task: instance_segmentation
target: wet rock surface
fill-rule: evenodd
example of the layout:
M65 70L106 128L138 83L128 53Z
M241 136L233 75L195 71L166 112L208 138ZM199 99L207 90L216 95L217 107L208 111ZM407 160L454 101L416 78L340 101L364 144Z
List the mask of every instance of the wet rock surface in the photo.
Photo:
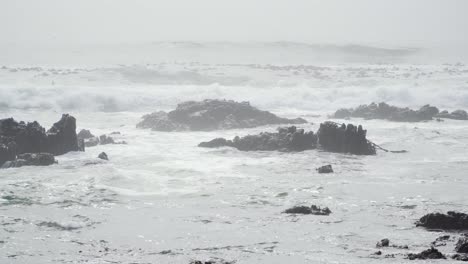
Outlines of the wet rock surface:
M201 142L198 147L213 148L226 146L235 148L242 151L282 151L287 152L302 151L316 148L317 136L312 131L306 132L302 129L298 129L293 126L285 128L287 127L278 128L278 132L274 133L267 132L263 132L257 135L248 135L244 137L236 137L232 140L227 140L222 138L218 138L208 142Z
M187 130L198 131L209 131L222 129L250 128L264 125L279 124L302 124L308 122L300 118L293 119L281 118L268 111L263 111L251 106L249 102L237 102L230 100L213 100L209 99L201 101L190 101L179 104L175 110L166 113L162 111L156 112L143 116L143 120L137 124L137 128L149 128L156 131L183 131Z
M423 227L430 229L455 230L468 230L468 214L461 213L452 211L446 213L448 214L436 213L431 213L426 215L419 219L419 220L415 225Z
M290 214L300 214L311 215L309 214L316 215L327 215L331 214L331 210L327 207L322 208L315 205L311 205L313 206L296 206L288 209L283 212L283 213Z
M332 166L333 165L324 165L326 166L322 166L316 169L318 173L322 174L327 173L332 173L334 172Z
M346 125L344 124L340 125L336 123L327 121L321 124L317 133L319 146L325 151L345 153L349 153L359 155L372 155L376 154L376 150L372 143L368 141L366 137L367 131L363 129L361 125L357 126L357 127L351 124Z
M65 113L58 122L54 123L52 127L47 131L36 121L28 123L15 121L13 118L1 119L0 122L0 164L9 161L15 160L17 155L27 153L49 153L53 155L61 155L71 151L84 151L84 147L80 143L77 137L76 130L76 118Z
M432 247L432 248L429 249L421 252L422 253L412 253L408 254L408 259L413 260L417 260L436 259L446 259L446 258L441 252L436 249Z
M390 243L390 240L388 239L383 239L377 243L376 246L378 248L385 247L389 247Z
M2 168L10 168L26 166L47 166L56 163L55 159L53 155L49 153L24 153L26 154L21 154L17 156L17 159L10 161L5 162L1 167Z

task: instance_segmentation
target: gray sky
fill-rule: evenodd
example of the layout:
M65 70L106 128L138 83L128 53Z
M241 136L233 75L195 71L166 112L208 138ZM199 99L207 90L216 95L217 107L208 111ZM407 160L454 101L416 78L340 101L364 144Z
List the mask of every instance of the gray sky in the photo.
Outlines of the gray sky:
M169 41L293 41L300 42L345 44L349 43L394 46L468 45L468 0L287 0L116 0L0 0L0 40L4 43L91 43Z

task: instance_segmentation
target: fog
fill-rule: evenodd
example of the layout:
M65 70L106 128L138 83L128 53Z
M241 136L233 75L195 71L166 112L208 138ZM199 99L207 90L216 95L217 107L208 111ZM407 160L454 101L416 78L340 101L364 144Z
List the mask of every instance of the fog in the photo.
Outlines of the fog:
M316 0L238 0L234 1L218 0L173 0L169 1L157 0L137 0L133 1L115 0L86 0L74 1L52 0L35 1L17 0L0 0L0 37L3 44L22 45L64 43L139 43L155 41L188 41L215 42L219 41L250 42L290 41L295 42L337 44L358 44L384 46L400 46L423 47L444 46L461 47L468 44L468 34L461 33L468 28L468 1L460 0L398 0L394 1L372 0L341 1L333 0L322 1Z

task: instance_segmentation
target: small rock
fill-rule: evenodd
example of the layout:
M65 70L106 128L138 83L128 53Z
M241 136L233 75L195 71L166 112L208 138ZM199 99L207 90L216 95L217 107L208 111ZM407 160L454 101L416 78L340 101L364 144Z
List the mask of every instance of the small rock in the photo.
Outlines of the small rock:
M292 214L303 214L322 215L327 215L331 214L331 210L327 207L321 208L315 205L313 205L309 207L307 206L296 206L288 209L283 212L283 213Z
M77 135L78 139L87 139L95 137L90 131L91 130L82 129Z
M106 153L105 152L101 152L98 156L99 159L108 160L108 157Z
M332 173L334 172L332 166L333 165L324 165L326 166L322 166L316 169L318 172L318 173L322 174L323 173Z
M376 247L380 248L381 247L387 247L391 244L390 243L389 239L383 239L377 243Z

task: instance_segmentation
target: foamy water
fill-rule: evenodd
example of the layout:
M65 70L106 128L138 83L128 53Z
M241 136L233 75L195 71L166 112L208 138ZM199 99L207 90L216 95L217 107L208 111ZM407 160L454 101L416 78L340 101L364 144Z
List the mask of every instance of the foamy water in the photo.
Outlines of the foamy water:
M78 119L78 128L90 129L96 135L118 131L117 140L125 140L129 145L108 145L89 148L83 153L69 153L56 157L60 164L47 167L26 167L0 170L0 263L187 263L192 259L220 258L241 263L405 263L404 253L423 251L439 234L415 228L414 221L431 211L463 210L467 208L468 122L451 120L443 122L409 123L354 119L349 122L362 124L368 131L369 139L389 149L406 149L408 154L379 153L375 156L359 156L322 152L314 150L297 153L262 152L241 152L230 148L204 149L196 147L199 142L219 137L231 137L276 130L276 126L227 131L170 133L136 129L141 116L152 111L173 109L181 101L221 98L243 101L285 117L302 117L311 122L302 128L316 131L320 123L339 107L351 107L365 103L384 101L401 106L421 107L426 102L447 110L468 109L468 67L462 64L358 63L298 63L292 64L252 63L160 62L98 66L30 65L9 64L0 70L0 111L3 116L28 121L37 120L47 128L65 111ZM332 211L331 216L291 216L280 213L286 209L298 204L328 206ZM387 237L394 243L409 246L410 250L388 249L383 254L397 253L395 260L372 256L376 242ZM315 168L326 164L333 164L335 173L325 175L316 173ZM96 156L104 150L111 161L99 161Z

